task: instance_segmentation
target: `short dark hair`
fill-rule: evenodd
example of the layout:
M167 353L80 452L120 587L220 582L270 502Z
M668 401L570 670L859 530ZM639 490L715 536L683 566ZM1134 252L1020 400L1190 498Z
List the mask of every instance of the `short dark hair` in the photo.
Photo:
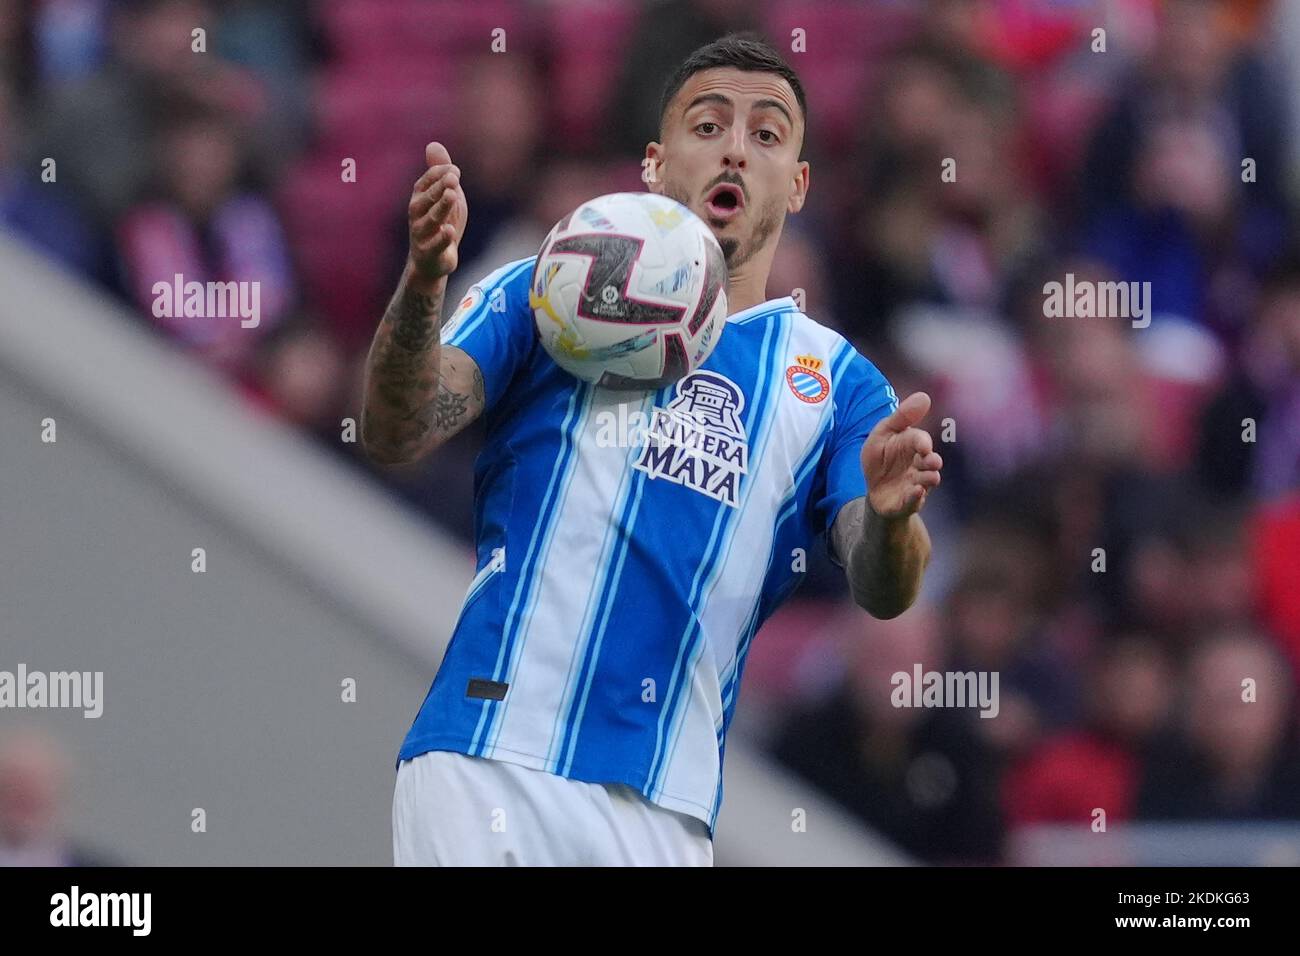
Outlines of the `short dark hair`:
M676 70L667 81L660 100L660 131L662 135L668 109L673 99L693 74L708 69L730 67L749 72L768 72L777 74L788 82L797 99L806 134L807 120L807 105L804 89L796 73L781 57L775 49L755 31L742 31L728 34L695 50Z

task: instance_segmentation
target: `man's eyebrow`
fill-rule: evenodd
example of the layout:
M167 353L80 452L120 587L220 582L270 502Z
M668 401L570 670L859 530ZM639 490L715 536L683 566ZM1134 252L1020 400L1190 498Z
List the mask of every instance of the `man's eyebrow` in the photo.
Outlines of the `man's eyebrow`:
M758 100L753 104L755 108L772 107L778 109L785 117L788 123L793 127L794 125L791 115L783 103L771 98Z
M685 114L698 105L705 103L714 103L734 107L733 103L730 98L718 93L706 93L698 96L687 105L683 112ZM764 108L768 107L777 109L784 115L788 123L793 127L794 123L790 113L784 104L777 100L769 98L754 101L753 108Z
M728 97L718 93L700 94L686 106L683 112L685 114L698 105L708 102L729 106L734 105Z

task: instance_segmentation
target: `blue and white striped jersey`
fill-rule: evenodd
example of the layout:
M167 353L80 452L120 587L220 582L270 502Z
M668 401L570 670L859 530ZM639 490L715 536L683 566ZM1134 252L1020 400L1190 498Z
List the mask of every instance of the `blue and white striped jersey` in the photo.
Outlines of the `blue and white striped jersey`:
M812 321L786 296L731 315L714 351L696 372L656 392L619 392L584 384L559 368L538 343L527 298L534 256L499 268L473 287L442 330L442 342L465 350L479 365L485 384L487 440L475 466L477 567L443 662L399 753L399 761L432 750L449 750L506 761L593 783L628 783L658 805L699 818L712 830L722 797L724 744L749 648L759 626L801 582L804 553L847 502L866 494L860 452L871 427L897 407L897 398L883 375L839 334Z

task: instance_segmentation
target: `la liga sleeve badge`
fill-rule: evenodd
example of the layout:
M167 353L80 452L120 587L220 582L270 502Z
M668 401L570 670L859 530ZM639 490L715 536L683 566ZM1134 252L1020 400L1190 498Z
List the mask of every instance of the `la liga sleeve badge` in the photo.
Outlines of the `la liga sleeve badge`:
M458 304L455 310L441 329L441 341L447 341L455 332L463 318L471 312L483 299L482 289L477 285L470 288Z

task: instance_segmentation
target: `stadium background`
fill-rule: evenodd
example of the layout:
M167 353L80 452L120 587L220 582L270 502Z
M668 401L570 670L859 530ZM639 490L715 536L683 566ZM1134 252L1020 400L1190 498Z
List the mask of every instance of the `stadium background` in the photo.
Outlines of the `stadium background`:
M870 861L1300 863L1300 255L1295 242L1300 11L1294 3L1245 0L420 2L421 0L201 3L193 0L0 0L2 668L105 669L106 714L102 724L62 714L5 715L0 749L0 859L17 860L22 838L52 833L88 858L122 862L385 862L391 760L434 671L436 643L322 637L339 617L393 614L384 587L418 589L430 618L391 629L446 635L471 566L472 466L478 429L411 469L377 470L340 430L359 414L362 363L405 253L405 201L436 138L462 169L471 216L447 302L500 263L532 254L553 222L590 196L640 188L640 163L667 72L692 50L732 29L758 28L788 59L808 89L811 192L805 212L788 220L769 286L769 296L803 290L808 314L844 333L889 376L901 396L921 387L937 399L928 422L947 464L926 513L936 555L919 605L891 623L871 620L849 602L838 571L815 555L805 585L756 640L734 731L759 757L736 783L730 770L719 835L719 863L750 861L790 818L728 830L728 811L781 774L821 795L871 842ZM152 283L175 273L261 283L261 326L154 319ZM143 528L190 523L254 557L202 595L188 574L195 532L137 594L114 577L163 555L130 544ZM1078 278L1152 282L1154 320L1145 330L1121 320L1044 318L1043 283ZM1000 713L889 706L890 675L924 669L998 671ZM348 507L297 536L257 541L295 507L340 493L315 473L342 473L361 513L430 530L365 551L363 523ZM392 569L401 557L455 569L451 583L422 577L414 560L362 593L321 595L347 549ZM250 611L275 581L315 581L310 615L287 604L275 630ZM97 491L97 469L152 460L166 490L146 498L128 466L120 499ZM35 438L44 414L65 415L62 447L85 438L86 458L51 459ZM189 842L191 808L226 801L205 843ZM270 425L186 429L180 409ZM339 674L355 676L362 716L338 713ZM1096 807L1121 842L1091 832ZM956 183L940 183L941 161L957 159ZM788 52L793 29L805 30L807 52ZM1241 702L1241 678L1258 683L1259 699ZM57 158L57 181L42 182L42 159ZM190 49L195 26L206 29L207 53Z

